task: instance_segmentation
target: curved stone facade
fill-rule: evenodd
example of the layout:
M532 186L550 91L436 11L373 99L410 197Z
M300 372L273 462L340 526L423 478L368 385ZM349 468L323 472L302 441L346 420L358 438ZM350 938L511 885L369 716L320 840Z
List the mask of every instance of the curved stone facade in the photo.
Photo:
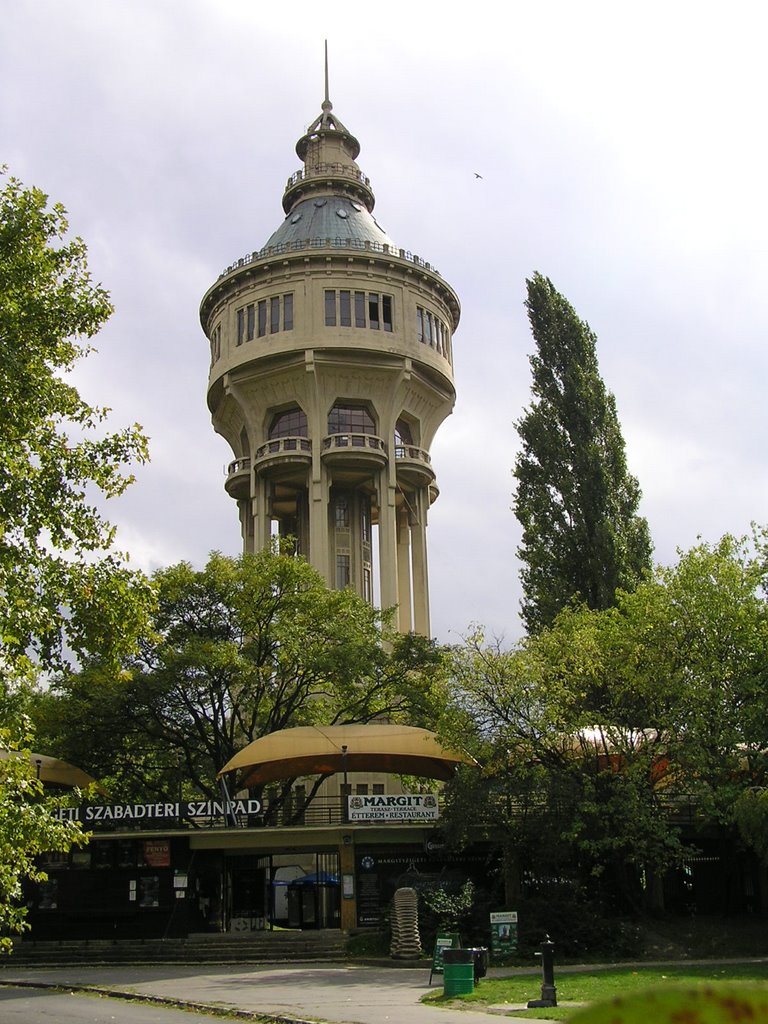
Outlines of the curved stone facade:
M208 400L215 429L227 439L234 453L225 487L238 503L245 551L256 550L267 544L275 530L295 537L300 550L333 587L351 586L368 600L386 607L397 605L399 629L430 634L426 534L428 508L438 493L429 451L437 429L455 404L451 342L461 314L456 294L431 265L394 244L373 217L375 196L355 161L360 146L333 114L327 98L321 114L296 146L305 168L290 177L283 198L285 219L263 248L227 268L202 299L201 322L212 347Z

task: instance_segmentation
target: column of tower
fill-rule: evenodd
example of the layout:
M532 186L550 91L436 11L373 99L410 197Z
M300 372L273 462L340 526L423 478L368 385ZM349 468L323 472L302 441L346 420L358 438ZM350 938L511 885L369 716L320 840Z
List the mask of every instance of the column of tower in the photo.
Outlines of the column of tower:
M396 245L374 218L374 193L356 161L361 146L333 113L327 90L321 113L295 146L303 167L289 178L283 197L284 221L262 248L229 267L206 293L201 304L201 323L211 345L208 403L215 429L226 438L234 454L224 486L238 504L245 552L268 545L275 532L294 537L298 548L333 587L351 586L365 599L384 607L397 606L398 629L430 635L426 526L428 510L438 493L429 452L436 430L455 405L451 341L461 313L456 293L429 263Z

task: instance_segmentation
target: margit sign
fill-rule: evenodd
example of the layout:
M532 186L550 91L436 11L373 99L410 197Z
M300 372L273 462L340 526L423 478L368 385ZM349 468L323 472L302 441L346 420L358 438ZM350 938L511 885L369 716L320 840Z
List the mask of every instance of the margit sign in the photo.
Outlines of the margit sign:
M201 818L213 818L244 815L258 815L261 811L261 803L258 799L234 800L225 801L205 801L163 802L143 804L108 805L87 805L75 808L59 808L54 813L59 819L78 821L88 825L103 823L168 820L185 820Z
M439 818L438 798L436 794L410 794L390 795L381 794L377 795L355 795L348 798L349 821L430 821Z

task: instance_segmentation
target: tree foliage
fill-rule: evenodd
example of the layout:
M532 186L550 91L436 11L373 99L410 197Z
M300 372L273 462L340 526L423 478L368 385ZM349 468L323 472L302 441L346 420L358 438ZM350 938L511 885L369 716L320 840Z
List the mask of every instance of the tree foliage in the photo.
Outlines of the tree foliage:
M152 594L146 580L126 568L121 557L110 551L114 532L92 502L92 491L108 497L120 494L130 481L125 464L146 458L146 441L137 427L105 435L100 429L107 410L86 403L67 377L112 309L106 291L90 282L83 241L66 238L68 226L62 206L50 206L40 189L27 189L11 177L0 191L0 747L6 755L0 762L0 931L18 931L24 928L24 908L18 904L23 878L42 878L35 866L35 855L47 850L66 850L80 837L78 827L55 819L29 759L30 734L26 715L30 684L38 670L59 667L66 650L81 656L97 650L105 660L129 651L142 627Z
M625 448L613 395L607 391L598 368L595 335L548 279L537 273L528 281L527 310L537 351L531 357L533 402L516 425L523 446L513 469L517 484L513 508L523 530L521 547L523 596L522 615L529 632L551 624L559 611L575 599L597 610L613 605L617 589L631 590L651 567L651 544L646 520L637 514L641 494L637 481L627 470Z
M78 823L60 821L51 814L55 801L45 796L42 784L33 768L28 744L30 740L21 692L18 688L14 694L0 694L0 748L5 756L0 757L0 953L9 953L12 949L11 935L26 930L26 910L22 898L23 880L44 881L47 877L37 864L38 855L52 851L66 851L85 840Z
M571 872L583 882L599 879L614 892L647 904L660 898L654 882L685 854L678 826L681 808L722 833L732 847L739 825L744 839L764 856L766 826L750 828L765 815L763 792L768 783L765 743L768 709L768 607L764 593L768 574L764 533L749 539L723 538L715 545L700 543L629 592L618 592L615 606L601 611L582 606L565 608L551 625L506 651L477 635L454 652L454 711L465 740L474 735L474 751L486 768L482 777L468 773L452 794L451 822L465 840L476 828L501 838L508 859L519 867L534 864L539 874Z
M123 670L117 674L99 664L89 665L84 672L65 678L39 710L51 743L63 755L78 749L82 766L123 793L175 793L180 785L192 793L216 796L216 774L239 749L260 736L296 725L366 722L378 717L420 724L430 721L441 701L442 657L438 647L423 638L391 633L388 620L350 590L330 591L322 578L305 560L274 549L234 559L214 553L200 572L183 562L155 574L158 599L153 635L142 643L139 656L124 660ZM121 740L115 744L115 729L119 721Z
M87 267L85 244L79 239L66 239L68 225L62 206L50 206L40 189L27 189L11 178L0 193L0 515L0 666L5 674L32 655L48 666L59 658L65 644L79 655L94 647L126 650L140 625L148 597L139 575L128 572L117 555L109 551L114 532L88 497L93 487L107 498L120 494L132 479L123 471L127 463L146 459L146 440L137 427L98 436L107 410L87 403L65 376L89 350L88 342L110 316L111 306L106 291L92 283Z

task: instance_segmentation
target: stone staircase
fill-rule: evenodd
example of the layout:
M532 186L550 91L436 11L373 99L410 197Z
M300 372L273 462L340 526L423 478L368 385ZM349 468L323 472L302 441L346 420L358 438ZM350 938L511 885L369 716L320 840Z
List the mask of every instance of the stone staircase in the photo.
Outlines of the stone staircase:
M224 934L205 934L191 935L186 938L131 940L86 940L36 941L31 939L14 943L13 955L4 961L9 966L36 966L47 967L77 965L141 965L162 963L187 965L264 964L304 961L337 961L345 959L345 938L339 930L317 931L268 931L234 935Z

